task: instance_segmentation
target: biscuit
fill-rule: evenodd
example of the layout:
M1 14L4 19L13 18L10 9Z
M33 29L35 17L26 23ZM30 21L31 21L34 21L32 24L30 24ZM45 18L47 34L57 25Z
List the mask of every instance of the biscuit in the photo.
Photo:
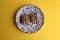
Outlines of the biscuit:
M38 17L36 13L34 14L30 14L30 17L31 23L36 24L38 23Z
M29 16L27 15L22 15L21 18L22 19L21 22L23 25L27 25L29 21Z

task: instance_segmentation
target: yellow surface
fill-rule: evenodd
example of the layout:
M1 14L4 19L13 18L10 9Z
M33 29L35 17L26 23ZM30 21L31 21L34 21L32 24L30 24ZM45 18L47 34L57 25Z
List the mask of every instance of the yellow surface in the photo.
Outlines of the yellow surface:
M60 40L60 0L0 0L0 40ZM43 11L44 15L44 24L42 28L40 28L42 29L37 32L33 34L27 34L20 31L15 24L14 19L16 13L19 8L23 5L25 5L26 4L31 4L35 5L41 9Z

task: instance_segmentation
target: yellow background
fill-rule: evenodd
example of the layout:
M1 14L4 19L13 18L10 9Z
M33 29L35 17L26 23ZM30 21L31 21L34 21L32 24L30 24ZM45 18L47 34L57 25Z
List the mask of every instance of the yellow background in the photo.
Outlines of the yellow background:
M60 40L60 0L0 0L0 40ZM33 34L27 34L20 31L17 27L14 21L14 18L17 11L22 5L26 5L24 4L31 4L35 5L40 8L43 12L44 16L44 24L42 28L40 28L42 29L37 32Z

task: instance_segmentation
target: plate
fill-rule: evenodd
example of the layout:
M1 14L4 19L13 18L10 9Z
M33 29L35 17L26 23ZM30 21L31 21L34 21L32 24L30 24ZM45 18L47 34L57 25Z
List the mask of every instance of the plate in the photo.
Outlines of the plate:
M41 9L34 5L28 4L29 5L25 5L20 8L19 9L16 14L16 24L20 30L26 33L31 33L29 34L37 32L39 29L40 31L40 29L42 26L44 22L44 16L42 11L41 10Z

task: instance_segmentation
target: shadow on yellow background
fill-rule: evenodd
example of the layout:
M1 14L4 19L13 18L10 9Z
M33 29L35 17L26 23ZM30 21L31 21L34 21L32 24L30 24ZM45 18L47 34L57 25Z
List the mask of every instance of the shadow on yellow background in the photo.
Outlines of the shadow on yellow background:
M0 0L0 40L60 40L60 0ZM42 28L40 28L42 29L37 32L33 34L27 34L20 31L17 27L14 20L15 16L16 13L19 8L23 5L25 5L26 4L31 4L35 5L41 9L44 15L44 24Z

